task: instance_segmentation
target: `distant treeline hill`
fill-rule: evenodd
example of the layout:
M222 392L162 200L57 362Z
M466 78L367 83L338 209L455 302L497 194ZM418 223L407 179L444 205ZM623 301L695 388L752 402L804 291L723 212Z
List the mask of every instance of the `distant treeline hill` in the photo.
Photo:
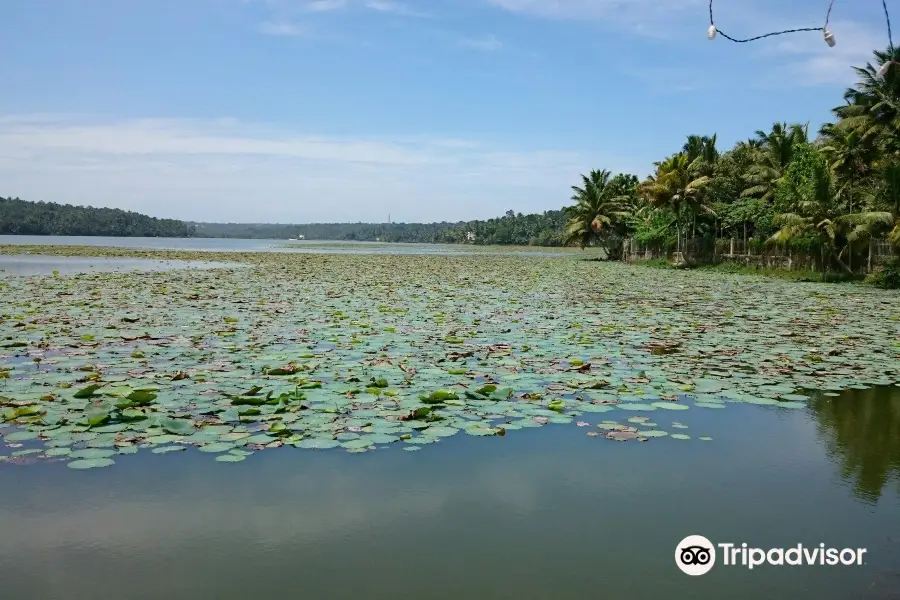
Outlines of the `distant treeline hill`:
M381 223L261 224L186 222L170 219L160 219L133 212L116 209L66 205L0 197L0 234L147 237L189 237L267 239L296 239L317 240L439 243L508 244L542 246L562 246L566 217L562 209L526 215L509 211L502 217L484 220L432 223Z
M0 234L27 235L100 236L145 237L190 237L194 235L194 227L182 221L171 219L160 219L137 213L118 209L66 205L44 202L32 202L14 198L0 198Z

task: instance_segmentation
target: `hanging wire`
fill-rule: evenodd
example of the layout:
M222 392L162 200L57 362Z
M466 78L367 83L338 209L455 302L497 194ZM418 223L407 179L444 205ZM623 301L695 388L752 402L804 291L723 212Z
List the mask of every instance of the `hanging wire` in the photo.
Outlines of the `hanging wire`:
M716 32L732 42L741 43L746 43L770 37L799 32L826 32L830 20L830 16L835 0L830 0L827 11L824 26L820 27L800 28L772 32L750 38L742 39L738 39L730 36L719 29L715 24L713 14L713 0L709 0L709 9L710 25L716 28ZM885 10L886 15L887 13L886 0L882 0ZM890 31L890 22L888 18L888 26Z
M894 46L892 38L891 24L889 12L887 7L886 0L882 0L883 7L885 15L887 26L889 42L889 48L892 55L894 51Z

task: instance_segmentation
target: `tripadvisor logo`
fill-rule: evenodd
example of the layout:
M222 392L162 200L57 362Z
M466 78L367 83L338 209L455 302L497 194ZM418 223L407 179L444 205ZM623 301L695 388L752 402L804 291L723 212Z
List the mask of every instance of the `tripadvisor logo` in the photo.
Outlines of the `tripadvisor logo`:
M766 549L751 547L746 544L723 543L713 544L706 536L692 535L683 539L676 548L675 555L676 566L687 575L696 576L707 574L718 562L724 566L741 566L751 570L761 565L784 566L818 565L825 566L859 566L864 564L864 555L868 549L860 548L827 548L823 543L812 547L807 547L801 544L788 548L776 548Z

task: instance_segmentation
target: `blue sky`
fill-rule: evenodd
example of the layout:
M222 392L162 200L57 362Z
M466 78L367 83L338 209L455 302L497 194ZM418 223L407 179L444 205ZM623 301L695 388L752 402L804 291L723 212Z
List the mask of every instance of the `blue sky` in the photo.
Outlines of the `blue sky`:
M724 149L777 121L809 121L815 131L855 77L849 65L865 63L874 48L887 47L885 22L879 0L837 1L831 20L838 45L828 49L819 33L798 34L747 44L707 40L708 0L87 0L3 0L0 4L0 31L4 44L0 65L0 196L115 207L192 220L265 222L384 221L460 220L559 208L568 202L569 186L592 167L647 175L653 162L678 149L687 133L717 134ZM733 37L822 24L828 0L714 0L717 25Z

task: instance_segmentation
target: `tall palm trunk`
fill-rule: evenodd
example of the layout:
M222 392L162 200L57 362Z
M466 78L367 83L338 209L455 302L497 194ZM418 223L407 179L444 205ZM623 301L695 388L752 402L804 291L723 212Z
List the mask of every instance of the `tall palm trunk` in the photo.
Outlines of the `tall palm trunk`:
M852 244L848 243L849 254L848 259L849 267L852 274L852 265L853 251ZM851 192L849 196L849 213L852 214L853 212L853 197ZM850 185L852 185L852 177L850 180Z

